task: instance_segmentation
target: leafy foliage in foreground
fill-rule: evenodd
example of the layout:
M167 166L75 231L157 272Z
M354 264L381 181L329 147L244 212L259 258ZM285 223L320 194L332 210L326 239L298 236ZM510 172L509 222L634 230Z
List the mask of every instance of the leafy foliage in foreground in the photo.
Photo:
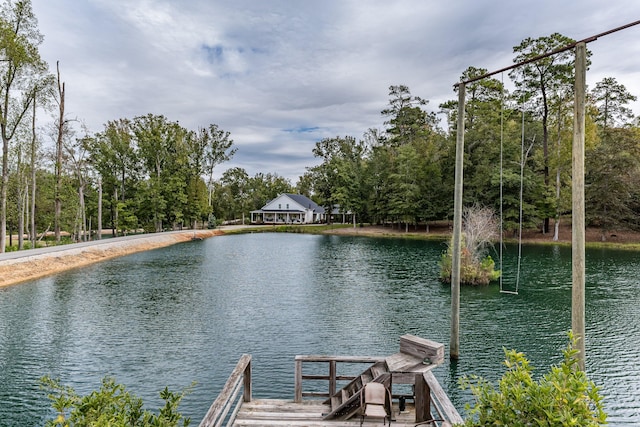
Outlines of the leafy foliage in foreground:
M128 392L124 385L116 383L114 379L107 377L103 379L100 389L85 396L79 396L72 387L61 385L59 381L45 376L42 380L42 386L49 391L48 397L52 402L52 407L57 411L57 417L53 420L47 420L46 427L150 427L187 427L190 423L190 419L182 416L177 410L182 398L189 392L189 388L179 393L169 391L167 387L160 393L160 397L166 402L156 415L148 410L143 409L143 400Z
M571 332L568 333L570 342L563 352L564 359L560 365L554 367L538 381L533 379L533 370L524 354L513 350L505 351L506 359L504 363L507 369L496 389L492 384L477 376L463 377L461 383L463 389L469 388L477 401L474 406L466 405L472 417L465 422L465 427L494 426L510 426L514 427L525 426L598 426L607 424L599 389L593 382L588 379L585 372L579 369L576 348L576 340Z

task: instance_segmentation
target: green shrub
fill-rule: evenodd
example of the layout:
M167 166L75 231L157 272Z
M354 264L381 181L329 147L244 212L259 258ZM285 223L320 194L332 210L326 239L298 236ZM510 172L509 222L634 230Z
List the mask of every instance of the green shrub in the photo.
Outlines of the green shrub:
M460 268L460 280L461 284L479 285L485 285L500 278L501 270L495 270L495 263L491 256L488 255L479 262L475 261L474 257L470 256L469 252L464 247L461 251ZM452 259L451 244L447 251L442 254L440 265L440 279L442 282L451 283Z
M492 384L477 376L465 377L460 380L463 389L469 388L474 395L475 406L466 405L471 416L463 425L467 427L486 426L509 426L513 427L528 426L548 427L555 426L598 426L606 424L606 417L598 387L588 379L585 372L579 369L575 338L569 333L569 344L563 352L563 362L559 365L554 367L537 382L532 376L533 370L523 353L505 349L506 359L504 363L507 369L496 389Z
M48 396L57 414L56 419L46 421L46 427L170 427L187 426L191 423L189 418L184 418L177 410L180 402L190 389L184 390L180 393L170 392L167 387L160 393L160 397L166 402L156 415L150 411L143 409L143 401L126 390L125 386L116 383L114 379L107 377L103 379L100 389L85 396L80 396L70 387L61 385L60 382L49 377L45 377L41 379L43 388L49 391Z
M495 270L495 263L488 253L494 242L499 237L497 219L491 208L475 205L464 208L462 218L463 226L460 241L460 284L485 285L500 278L501 272ZM441 281L449 283L451 282L453 236L447 250L442 256L440 264L441 270L440 277Z

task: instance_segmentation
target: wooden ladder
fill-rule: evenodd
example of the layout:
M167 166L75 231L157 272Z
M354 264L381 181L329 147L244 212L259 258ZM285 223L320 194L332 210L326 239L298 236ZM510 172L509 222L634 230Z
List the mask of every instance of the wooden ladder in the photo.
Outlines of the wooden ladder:
M357 414L361 401L360 396L365 385L369 382L377 382L382 383L387 387L391 387L391 374L385 361L380 361L371 366L328 399L325 403L330 403L331 407L331 411L323 416L323 420L338 419L348 419Z

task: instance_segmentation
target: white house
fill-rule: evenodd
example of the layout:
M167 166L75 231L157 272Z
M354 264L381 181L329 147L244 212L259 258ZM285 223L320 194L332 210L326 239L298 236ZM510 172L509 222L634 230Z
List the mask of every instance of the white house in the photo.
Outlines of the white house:
M278 224L305 224L325 221L325 211L323 207L319 206L306 196L295 194L283 193L265 205L259 210L251 211L251 223Z

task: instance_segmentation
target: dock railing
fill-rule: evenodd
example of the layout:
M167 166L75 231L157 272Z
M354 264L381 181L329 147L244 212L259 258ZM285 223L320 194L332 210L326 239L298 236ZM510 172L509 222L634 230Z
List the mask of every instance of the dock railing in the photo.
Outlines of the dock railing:
M439 422L446 421L453 425L458 424L463 424L464 421L431 371L420 374L425 385L428 390L428 394L430 402L427 403L428 411L428 419L434 419ZM416 377L416 418L420 417L418 400L420 384ZM426 421L426 419L418 420L415 421Z
M243 402L250 402L252 398L251 377L251 355L245 354L241 357L217 398L212 404L207 413L199 425L199 427L215 427L222 426L227 420L227 425L231 425L237 414ZM242 396L239 392L242 391Z
M328 398L336 393L338 386L338 381L348 382L356 377L352 375L341 375L338 368L339 364L372 364L386 359L382 357L327 356L300 355L295 357L295 391L294 402L298 403L302 402L304 397L315 398ZM437 426L444 420L452 424L460 424L464 421L431 371L423 372L415 375L414 392L413 396L416 408L416 422L424 422L433 420ZM303 364L319 364L322 363L327 364L327 374L304 374L303 369ZM304 381L309 382L324 381L328 382L327 392L309 391L303 391L303 385Z
M338 372L338 364L372 364L384 360L384 357L364 357L342 356L295 355L295 379L294 402L298 403L302 402L303 397L320 398L328 398L336 393L338 380L348 382L355 378L355 375L340 375ZM327 392L307 391L303 391L303 380L312 381L327 381L328 385ZM303 374L303 363L312 364L327 363L327 374Z

